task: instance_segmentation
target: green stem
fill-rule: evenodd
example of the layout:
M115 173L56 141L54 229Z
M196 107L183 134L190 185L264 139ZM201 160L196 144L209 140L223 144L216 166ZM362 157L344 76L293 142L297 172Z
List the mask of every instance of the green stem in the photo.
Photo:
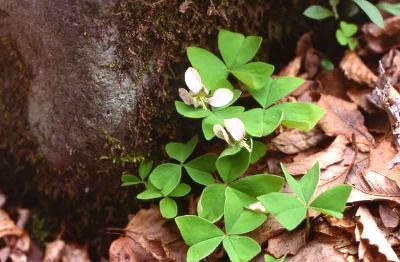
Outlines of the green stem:
M306 217L306 239L308 239L310 234L311 229L310 218L309 214L309 210L307 208Z

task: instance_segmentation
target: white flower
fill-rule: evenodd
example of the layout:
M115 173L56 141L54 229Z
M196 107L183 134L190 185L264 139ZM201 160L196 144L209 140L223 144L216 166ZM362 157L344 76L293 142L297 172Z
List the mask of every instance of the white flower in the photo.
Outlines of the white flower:
M214 91L214 92L211 96L208 90L202 83L201 78L198 72L194 68L190 67L185 71L185 82L189 90L183 88L179 88L179 95L183 102L188 105L192 105L196 108L201 105L205 109L207 109L207 105L210 105L214 107L221 107L225 106L231 102L233 98L233 93L230 89L226 88L220 88Z
M240 146L246 148L250 153L251 149L250 147L246 142L246 133L245 126L242 121L238 118L232 118L228 119L224 119L224 128L221 124L217 124L213 126L213 131L216 136L221 139L225 140L229 145L233 145L237 144Z
M266 211L265 207L259 202L258 202L251 204L249 207L249 209L254 211L259 212L265 213Z

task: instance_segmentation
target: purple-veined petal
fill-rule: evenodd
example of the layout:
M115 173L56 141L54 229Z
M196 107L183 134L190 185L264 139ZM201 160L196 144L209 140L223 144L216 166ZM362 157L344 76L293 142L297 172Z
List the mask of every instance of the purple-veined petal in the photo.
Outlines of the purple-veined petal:
M240 141L244 139L246 135L246 132L245 127L242 121L238 118L232 118L228 119L224 119L224 124L226 129L235 141Z
M185 75L185 82L190 91L191 91L195 94L198 94L202 89L202 85L201 78L195 68L190 67L186 70Z
M224 88L219 88L213 93L212 97L209 98L208 101L209 104L214 107L222 107L228 104L232 101L233 97L233 93L230 89Z

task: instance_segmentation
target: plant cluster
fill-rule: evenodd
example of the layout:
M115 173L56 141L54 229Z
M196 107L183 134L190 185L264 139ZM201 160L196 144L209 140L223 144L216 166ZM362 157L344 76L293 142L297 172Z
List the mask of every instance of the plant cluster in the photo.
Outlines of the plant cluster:
M267 218L267 214L272 214L288 230L294 229L305 219L309 222L311 209L321 213L341 218L348 195L351 190L350 186L336 186L313 198L319 179L319 168L317 163L300 181L295 180L282 166L286 179L294 194L280 192L284 183L283 176L267 174L244 175L251 164L255 163L267 153L265 144L255 139L269 135L281 125L306 131L312 129L325 112L315 104L298 102L280 102L280 100L302 84L303 79L295 77L280 77L272 78L274 67L267 63L258 61L252 62L260 46L262 39L256 36L247 36L221 29L218 36L218 46L223 60L207 50L197 47L188 47L187 54L192 66L185 73L186 89L178 89L182 101L175 101L176 111L187 118L201 119L203 136L207 141L216 137L226 141L226 147L219 155L207 154L191 159L199 138L195 136L186 143L171 142L165 148L167 154L173 161L153 167L152 161L143 161L140 165L138 175L124 174L122 180L124 186L140 184L144 184L145 190L137 195L138 200L158 199L162 216L166 218L174 218L185 242L189 247L187 261L198 261L210 255L221 243L231 261L249 261L261 251L260 245L253 239L244 235L261 226ZM175 198L187 195L191 189L189 184L181 182L182 174L186 174L196 183L204 186L197 205L197 215L185 215L176 217L179 212ZM259 106L250 109L234 104L242 94L242 90L246 90ZM237 89L229 82L235 78L241 90ZM266 255L265 261L283 261L284 258L276 260Z
M338 21L338 27L336 31L336 38L338 43L343 46L346 46L353 51L358 45L358 41L355 36L358 30L358 25L341 20L343 19L348 19L355 15L358 11L357 6L368 16L373 23L380 27L384 28L384 21L379 9L386 11L394 15L400 15L400 4L396 4L381 2L375 5L366 0L352 0L344 1L346 5L343 9L343 13L339 14L338 10L339 0L329 0L329 8L319 5L312 5L305 10L303 14L308 17L315 20L323 20L332 17Z

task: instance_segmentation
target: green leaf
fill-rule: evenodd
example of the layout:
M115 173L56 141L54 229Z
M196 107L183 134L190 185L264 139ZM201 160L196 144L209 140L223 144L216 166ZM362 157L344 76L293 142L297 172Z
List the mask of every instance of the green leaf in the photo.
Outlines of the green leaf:
M179 229L184 240L187 245L192 246L196 244L210 239L224 236L224 232L221 231L218 227L207 220L193 215L187 215L174 218L178 228Z
M258 50L262 42L262 38L257 36L245 36L239 33L232 32L223 29L219 31L218 38L218 46L221 54L228 68L240 66L250 61L254 57Z
M159 204L160 208L160 212L163 217L169 219L176 217L177 213L177 205L176 201L170 198L166 197L166 198L161 199Z
M179 184L181 176L181 166L176 164L168 163L157 166L153 171L152 171L149 177L149 181L158 189L162 191L160 192L165 196L166 196L173 191L178 184Z
M312 197L315 192L319 182L320 176L320 169L319 164L317 161L312 167L311 169L307 171L306 175L303 176L300 181L299 180L301 186L305 203L308 203Z
M264 257L264 261L267 262L284 262L286 256L284 256L280 258L276 259L273 257L269 255L265 255Z
M248 237L244 236L238 236L234 235L232 236L226 236L223 240L223 245L229 257L232 262L244 262L249 261L257 255L262 250L258 243L254 240Z
M339 185L334 187L330 188L322 193L311 203L310 208L327 215L333 216L338 218L342 218L342 214L344 210L347 200L351 192L352 188L350 185Z
M393 3L381 2L377 4L376 7L389 13L395 16L400 16L400 3L395 4Z
M355 49L358 45L358 40L354 38L350 38L348 41L348 45L350 50L355 50Z
M250 153L245 149L238 149L230 147L223 151L219 157L216 162L216 166L219 174L223 181L227 183L231 182L241 176L247 169L249 165L250 157Z
M302 222L306 215L306 206L297 199L290 195L285 193L274 192L258 197L259 201L261 202L268 212L269 212L277 219L279 223L287 229L292 230L298 226Z
M225 193L226 187L221 184L211 184L206 187L203 191L199 200L197 207L197 211L199 216L203 218L208 220L213 223L219 220L222 216L224 211L225 199Z
M222 236L220 237L210 238L210 239L200 242L192 246L188 249L187 258L187 262L196 262L201 260L211 254L218 246L222 241L224 237Z
M136 185L142 183L142 181L136 176L129 174L123 174L121 177L122 186L127 186Z
M186 144L184 143L172 142L167 144L166 146L166 150L167 154L170 158L174 159L180 162L180 163L184 163L193 152L198 142L198 136L193 136Z
M249 232L259 227L266 220L266 216L263 214L248 210L244 208L245 206L239 197L235 192L236 190L228 187L225 192L225 196L224 217L225 227L227 234L244 234Z
M267 111L270 112L279 111L283 113L283 119L282 124L287 127L291 128L295 128L304 131L308 131L312 129L317 123L321 119L325 112L322 108L312 103L292 102L287 102L270 107Z
M153 161L151 160L145 160L141 162L139 168L139 175L142 180L145 180L151 171L151 170L153 166Z
M341 21L340 23L340 27L344 35L344 36L348 38L351 37L357 32L358 28L356 24L348 23L344 21Z
M341 29L337 29L336 32L336 38L339 44L343 46L346 46L348 43L348 38L346 37Z
M252 62L230 70L233 75L250 89L259 89L263 87L266 83L273 72L274 68L272 65L262 62Z
M204 109L200 107L196 108L195 107L186 105L184 102L180 101L175 101L175 106L178 113L185 117L190 118L202 118L206 117L211 114L211 111L207 110L204 110Z
M273 192L278 192L284 184L284 181L282 177L273 175L260 174L258 175L247 176L231 183L230 186L235 189L239 191L243 192L253 197L256 197Z
M190 192L191 188L188 184L184 183L181 183L176 186L176 187L169 195L169 196L174 197L182 197L186 195Z
M212 176L212 172L216 171L215 170L215 164L217 157L216 155L212 154L206 154L192 160L185 164L184 163L184 167L188 174L192 179L194 181L197 183L204 185L208 185L214 183L214 179Z
M333 12L330 10L326 8L319 5L312 5L305 10L303 14L304 15L312 19L318 20L322 20L333 16Z
M384 27L384 23L383 18L379 10L373 4L366 0L353 0L353 2L357 4L367 15L373 23L382 28Z
M254 164L255 163L265 155L267 151L266 145L263 143L258 141L254 141L253 144L253 146L250 157L250 164Z
M213 126L217 124L224 125L224 119L233 118L233 117L237 117L244 111L244 107L238 106L233 106L220 110L216 110L212 112L211 113L208 117L204 118L202 122L202 128L205 138L208 140L212 139L215 135L213 131Z
M161 192L156 189L146 189L146 190L142 192L137 195L137 199L144 200L154 199L161 198L163 196Z
M261 89L255 90L250 88L249 92L258 103L264 108L268 107L282 98L286 96L301 85L304 81L304 79L297 77L280 77L273 79L269 79L265 85Z
M227 79L229 73L227 68L223 62L216 56L212 53L207 50L201 48L195 47L187 47L187 53L189 60L193 67L197 70L201 77L203 85L204 85L210 90L214 90L218 87L216 86L219 81L223 79Z
M283 115L282 111L277 110L273 110L267 109L267 110L260 108L256 108L247 111L241 114L239 118L241 119L244 124L246 128L246 132L252 136L257 137L261 137L266 136L272 133L281 123L283 119Z
M325 57L321 59L321 66L324 70L329 71L330 71L334 70L335 66L331 60Z

